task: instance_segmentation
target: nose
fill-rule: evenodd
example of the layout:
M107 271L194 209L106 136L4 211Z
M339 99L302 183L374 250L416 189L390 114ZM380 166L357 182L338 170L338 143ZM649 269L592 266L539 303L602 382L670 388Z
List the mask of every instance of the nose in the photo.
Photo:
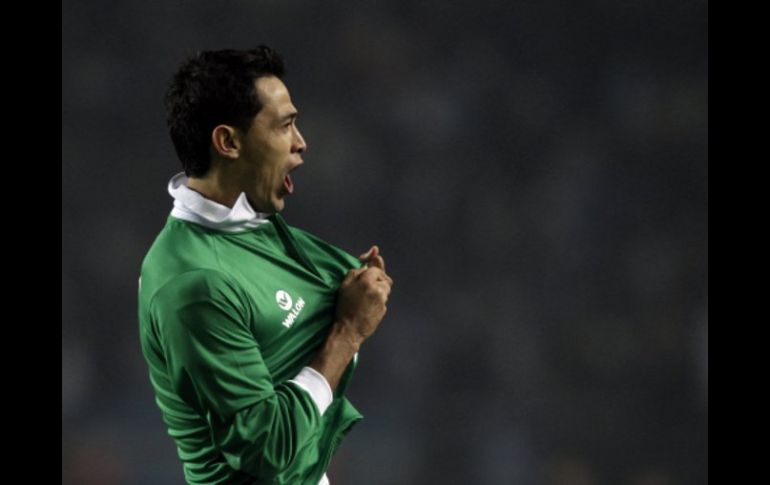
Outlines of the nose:
M298 128L294 124L293 129L294 134L293 138L292 151L296 153L304 153L307 149L307 145Z

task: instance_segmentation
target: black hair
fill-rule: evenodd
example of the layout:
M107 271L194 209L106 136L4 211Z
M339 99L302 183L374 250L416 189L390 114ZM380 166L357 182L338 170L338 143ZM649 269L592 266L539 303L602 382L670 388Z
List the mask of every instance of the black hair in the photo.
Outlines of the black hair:
M218 124L229 124L247 132L253 119L262 108L255 89L255 79L264 76L284 77L285 65L280 55L270 47L261 45L251 50L231 50L201 51L186 60L174 75L165 96L168 129L177 154L187 175L195 177L205 176L211 166L210 154L211 132Z

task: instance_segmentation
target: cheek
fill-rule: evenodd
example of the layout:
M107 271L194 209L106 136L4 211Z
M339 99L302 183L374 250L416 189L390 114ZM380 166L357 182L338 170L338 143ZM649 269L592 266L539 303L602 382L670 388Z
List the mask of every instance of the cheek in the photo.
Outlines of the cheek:
M283 180L280 163L273 157L262 167L260 175L260 183L266 191L271 191L277 187L275 186L282 184Z
M266 144L263 148L261 155L266 165L274 165L280 162L287 152L288 150L282 140L273 140L271 144Z

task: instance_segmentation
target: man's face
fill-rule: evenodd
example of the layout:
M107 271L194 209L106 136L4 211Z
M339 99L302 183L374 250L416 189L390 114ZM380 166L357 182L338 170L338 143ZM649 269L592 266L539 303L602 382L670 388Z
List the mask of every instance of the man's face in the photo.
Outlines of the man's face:
M251 126L243 138L241 155L238 161L243 189L255 210L266 213L280 212L284 207L284 197L293 192L294 187L290 172L303 163L301 153L305 151L306 145L295 123L297 111L283 82L273 75L256 79L256 89L262 108L255 117Z

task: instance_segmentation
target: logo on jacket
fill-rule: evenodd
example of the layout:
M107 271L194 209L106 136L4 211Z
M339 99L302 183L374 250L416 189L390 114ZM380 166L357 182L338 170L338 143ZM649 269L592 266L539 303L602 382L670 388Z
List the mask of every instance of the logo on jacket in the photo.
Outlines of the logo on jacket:
M284 310L289 310L292 305L292 299L287 292L283 290L276 291L275 297L279 307Z
M299 297L293 307L292 306L293 301L290 295L285 290L280 290L276 292L276 301L279 307L283 310L288 310L292 307L290 312L283 321L282 325L289 329L293 325L305 305L305 300L301 297Z

